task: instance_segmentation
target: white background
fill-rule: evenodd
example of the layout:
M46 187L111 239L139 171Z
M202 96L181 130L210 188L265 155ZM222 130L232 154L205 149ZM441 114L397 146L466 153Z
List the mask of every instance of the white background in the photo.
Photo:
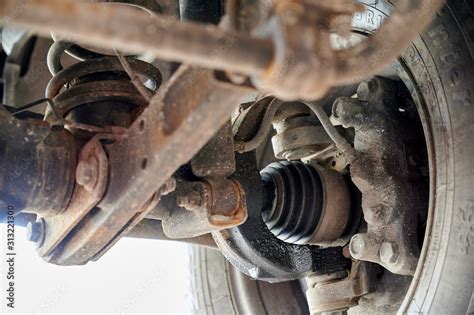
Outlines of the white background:
M16 227L15 236L16 257L15 272L15 310L6 307L6 295L6 224L0 224L0 245L1 265L0 269L1 299L0 313L33 313L37 314L58 313L136 313L189 314L191 310L188 245L173 242L123 238L98 261L89 263L83 266L62 267L46 263L37 255L33 243L27 241L24 228Z

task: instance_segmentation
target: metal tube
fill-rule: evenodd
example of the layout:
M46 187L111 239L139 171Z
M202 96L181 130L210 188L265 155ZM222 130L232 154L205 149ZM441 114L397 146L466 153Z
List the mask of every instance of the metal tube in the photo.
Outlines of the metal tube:
M199 23L179 21L169 16L151 15L126 6L111 6L72 0L32 0L21 2L14 0L1 0L0 5L0 18L3 25L11 24L29 29L38 34L49 37L51 31L67 41L90 45L100 48L109 48L114 47L120 51L133 53L142 52L152 52L159 58L170 61L176 61L216 69L228 70L244 74L257 74L265 70L269 65L273 57L273 43L269 40L257 39L238 33L225 31L215 26L205 25Z
M344 155L346 159L349 163L353 163L358 157L357 151L351 146L346 139L342 137L333 125L330 120L326 113L319 103L313 102L305 102L306 105L312 110L319 120L321 124L335 145Z
M60 128L53 129L44 121L31 119L23 120L17 119L0 105L0 160L0 209L14 209L16 213L21 211L33 213L39 213L44 216L59 213L65 209L71 196L74 185L74 174L76 163L75 145L73 137L68 131Z
M205 234L197 237L180 239L173 239L166 236L163 230L163 228L160 220L148 219L144 219L138 223L131 231L126 234L126 237L134 238L151 239L181 242L196 245L204 246L208 248L217 249L217 246L212 238L211 234Z
M152 16L125 6L105 6L100 4L71 0L32 0L21 2L14 0L1 0L0 5L0 17L5 25L12 24L27 28L41 35L48 36L53 31L69 40L91 45L101 48L114 48L132 53L141 52L151 52L161 59L180 62L249 75L259 75L269 68L274 56L274 47L270 40L259 39L238 33L225 31L217 27L193 22L181 22L169 17L157 15ZM378 72L390 62L397 58L402 50L427 26L436 11L442 7L444 0L422 0L418 1L400 0L391 16L374 35L354 47L336 52L335 73L332 85L341 85L362 80ZM124 20L127 24L124 28Z
M251 139L245 142L236 143L236 150L240 153L248 152L256 149L267 137L271 129L273 119L276 113L280 107L284 102L280 100L274 98L269 104L267 108L258 130L255 136Z

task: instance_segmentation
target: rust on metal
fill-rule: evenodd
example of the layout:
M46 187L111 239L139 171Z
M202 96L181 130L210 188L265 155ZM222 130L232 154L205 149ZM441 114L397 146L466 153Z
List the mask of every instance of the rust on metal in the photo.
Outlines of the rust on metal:
M53 216L44 218L45 228L45 234L43 243L37 250L39 255L45 257L47 260L55 258L46 256L50 255L55 248L93 207L97 204L102 197L106 189L108 168L108 160L105 152L100 142L101 136L97 135L90 140L80 151L78 159L78 165L76 171L76 180L78 183L75 187L66 211L60 213ZM95 166L88 175L94 178L94 183L89 182L89 185L80 185L81 178L77 178L77 173L81 173L81 163L88 163L93 160Z
M0 4L0 17L4 23L14 24L31 30L43 36L50 36L51 31L61 37L100 48L110 49L114 47L120 51L133 53L142 52L152 53L161 59L172 61L178 61L211 68L232 70L241 73L251 73L263 71L272 59L273 47L271 41L253 38L236 32L227 32L215 26L210 26L188 21L183 22L169 16L153 15L125 6L116 6L72 0L30 0L19 6L17 0L3 0ZM124 27L125 22L129 27Z
M181 182L178 194L176 197L178 208L170 210L168 217L163 218L163 229L167 237L175 239L194 237L208 233L240 225L246 221L248 215L245 194L239 183L235 180L223 178L214 178L196 182Z
M94 255L91 259L96 261L100 258L122 237L128 234L137 224L143 220L150 211L156 207L160 200L162 196L166 195L175 190L176 186L176 182L174 177L170 177L152 196L144 205L127 223L107 244L107 245ZM69 258L65 257L65 262Z
M233 110L254 89L216 80L213 71L190 66L197 65L250 77L255 86L284 100L315 100L321 98L331 86L344 84L370 76L398 56L426 25L442 4L442 0L399 1L389 20L372 36L354 47L338 51L331 47L329 38L334 26L342 32L347 31L347 17L360 8L356 4L341 6L345 1L323 2L286 0L273 2L273 13L256 33L259 37L190 22L181 22L168 17L153 15L122 6L110 6L71 0L31 0L27 1L3 0L0 4L0 23L28 28L37 34L49 36L52 31L62 39L103 48L133 53L153 53L161 59L186 63L180 67L126 131L112 143L102 144L96 136L82 149L76 171L76 185L66 212L45 219L45 239L38 252L47 259L58 264L81 264L99 257L123 235L127 233L157 205L169 178L182 166L198 155L191 163L192 170L201 180L193 183L203 189L199 192L189 191L178 201L186 210L175 212L163 220L163 231L170 237L188 237L237 226L247 219L245 194L239 182L227 178L235 171L232 149L221 156L229 162L208 173L210 167L206 158L219 156L218 151L206 150L220 144L233 148L233 141L228 122ZM377 243L383 251L378 253L377 261L392 271L410 275L416 263L416 251L410 251L408 242L390 239L382 230L389 224L394 230L411 230L410 222L395 221L394 214L404 204L395 197L410 194L395 178L379 185L373 178L385 178L389 171L372 158L369 148L359 141L372 134L377 146L385 146L385 153L394 155L376 133L353 126L356 130L356 148L366 154L360 161L352 148L342 139L334 138L333 124L326 118L320 120L330 136L352 164L352 177L364 195L364 212L369 225L368 233L377 234ZM51 99L70 81L61 76L69 72L65 70L53 78L46 95ZM94 70L109 63L103 72L123 67L117 60L105 57L88 64ZM378 188L387 200L380 201L365 197ZM149 103L139 95L128 81L129 90L141 103ZM394 128L382 121L366 128L387 127L388 133ZM311 101L308 105L317 115L323 110ZM87 81L81 88L91 89L96 83ZM85 126L77 122L69 128ZM417 23L406 23L416 18Z
M206 182L211 186L211 202L208 213L208 218L209 222L212 226L226 228L236 226L244 222L247 217L247 211L244 191L238 182L234 180L224 179L206 179Z
M259 32L265 39L252 37L242 33L230 32L214 26L201 25L191 22L180 22L171 18L141 12L125 6L109 6L72 0L31 0L20 5L14 0L3 0L0 4L0 16L3 22L27 28L46 37L52 31L66 38L72 38L76 41L102 48L115 47L121 51L134 52L152 52L159 58L249 75L260 89L271 92L283 99L297 99L314 100L323 96L331 86L345 84L367 78L376 73L396 58L427 25L437 11L443 4L444 0L399 0L390 17L374 35L356 46L339 51L332 50L329 39L332 26L340 27L337 17L347 18L360 7L356 5L342 6L345 1L324 2L284 0L276 2L274 15ZM123 21L129 22L129 27L123 27ZM371 60L370 66L366 61Z
M126 229L130 229L143 217L147 215L151 208L144 209L144 205L179 167L189 161L209 140L228 119L237 104L253 90L245 87L237 87L214 79L212 71L183 65L160 90L149 105L119 140L105 146L109 159L109 183L105 194L97 206L101 210L91 214L81 222L81 229L69 237L57 254L63 264L82 264L101 252ZM124 156L134 157L124 160Z

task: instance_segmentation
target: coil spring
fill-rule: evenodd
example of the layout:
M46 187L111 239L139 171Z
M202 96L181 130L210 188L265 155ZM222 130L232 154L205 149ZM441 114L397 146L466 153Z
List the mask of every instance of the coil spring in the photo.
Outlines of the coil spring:
M108 55L89 50L76 44L60 40L53 35L55 41L48 51L47 61L49 69L53 77L49 82L46 89L46 98L52 100L55 105L56 115L60 115L62 119L71 114L75 115L74 120L84 123L82 115L88 116L86 123L94 125L117 125L126 128L148 103L147 99L140 94L117 56ZM160 86L162 81L162 76L160 71L150 63L144 61L135 56L126 56L125 58L133 73L139 77L153 95ZM148 1L101 1L97 2L108 2L132 5L139 7L148 12L155 12L160 9L143 3L157 3ZM63 68L61 58L66 53L79 62ZM106 117L109 113L112 105L115 112L119 112L119 117ZM51 113L47 113L46 119L52 118ZM84 108L81 115L81 106Z

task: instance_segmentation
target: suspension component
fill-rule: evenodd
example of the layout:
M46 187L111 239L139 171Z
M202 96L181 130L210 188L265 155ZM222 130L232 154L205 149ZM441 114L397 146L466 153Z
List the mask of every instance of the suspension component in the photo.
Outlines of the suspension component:
M77 165L72 166L75 177L68 183L75 188L67 201L67 210L47 217L40 214L39 218L44 224L42 242L37 244L37 253L47 261L58 264L67 264L72 252L61 252L64 239L71 235L78 224L84 223L104 194L108 183L109 162L102 141L114 142L118 139L118 132L123 129L112 127L129 127L148 104L150 96L154 94L161 84L162 78L160 71L152 65L132 56L124 57L117 52L117 56L107 55L93 51L72 43L62 41L53 35L54 42L48 53L48 66L53 76L45 90L49 106L44 119L53 124L57 121L66 125L74 134L82 146L77 157ZM61 61L66 53L79 61L64 68ZM113 4L125 2L112 0ZM134 4L128 0L127 4Z
M232 177L240 182L246 193L247 201L248 218L246 222L238 226L222 231L212 232L216 243L226 258L240 271L254 278L274 282L300 278L314 272L321 274L336 272L347 268L348 260L343 256L341 247L320 248L319 246L299 245L283 241L273 234L265 223L263 218L269 215L262 213L271 198L265 197L268 193L266 188L256 167L255 152L249 152L237 156L237 171ZM286 197L285 192L280 185L281 196ZM314 188L310 184L305 193ZM309 213L299 215L301 219ZM309 211L309 206L302 211ZM313 173L307 176L317 176ZM290 213L286 218L292 218ZM297 213L297 208L292 210ZM305 226L301 221L300 226ZM321 232L325 228L320 228Z
M326 149L333 144L327 133L314 115L308 107L302 103L296 102L289 102L281 105L273 118L272 123L273 127L276 131L276 135L272 137L272 144L275 155L278 159L297 160L302 159L316 154Z
M283 241L295 244L308 244L324 246L329 246L343 235L347 227L350 215L350 202L348 189L343 177L338 173L326 170L321 167L308 165L301 162L280 162L271 164L261 171L262 180L267 194L267 202L262 213L263 219L269 230L276 236Z
M76 145L72 134L58 126L52 129L45 121L31 119L21 120L14 117L0 106L0 121L2 125L0 132L0 205L3 210L13 206L16 213L21 211L40 214L44 216L50 216L64 211L70 199L74 185L76 157Z
M0 204L1 208L13 207L16 212L22 211L24 212L39 213L44 216L50 216L64 211L69 201L74 185L74 169L76 161L76 150L74 138L68 131L59 127L51 129L47 123L37 120L18 120L0 106L0 120L2 124L0 131Z
M137 90L117 57L104 55L90 51L74 44L61 41L56 41L51 47L48 54L48 67L54 76L47 86L46 97L53 100L63 118L72 112L74 114L73 121L97 126L110 125L128 127L148 103ZM162 78L160 71L151 64L132 57L126 57L133 72L143 76L147 82L148 88L153 95L161 84ZM64 69L61 63L61 58L66 51L80 61ZM47 119L53 119L52 115L48 112ZM65 85L67 90L62 91Z
M119 49L149 51L166 60L190 63L249 75L262 90L269 91L283 99L301 99L312 100L322 97L329 87L344 84L369 77L382 69L399 55L402 50L425 28L443 4L444 0L399 0L390 18L373 36L353 47L334 52L330 44L330 35L337 21L336 17L349 17L360 8L355 2L337 1L275 1L275 14L260 33L266 39L257 39L237 33L226 32L221 29L197 24L171 21L165 17L150 19L135 10L109 10L85 3L71 0L30 1L17 11L17 0L3 0L0 6L0 18L42 34L48 34L52 29L63 35L73 34L83 42L97 46L114 46ZM134 27L116 27L125 21ZM231 47L223 53L219 53L221 47ZM350 17L347 23L345 27L350 27ZM406 23L406 21L417 21L417 23ZM365 63L371 59L370 67Z
M213 231L220 230L236 226L243 223L247 218L247 202L245 197L245 193L238 182L220 177L193 182L179 181L176 191L163 199L163 205L158 205L161 211L160 217L165 235L171 238L178 239L200 236Z
M345 271L341 271L325 275L312 275L305 278L307 286L306 295L311 314L345 314L349 308L358 304L359 298L367 294L375 291L376 287L376 269L374 264L366 262L353 261L349 274Z
M378 263L393 273L404 275L410 275L414 273L417 263L419 252L417 241L417 216L423 208L423 189L417 189L413 187L423 187L423 179L408 169L407 155L410 151L410 140L415 148L425 147L417 140L409 137L420 132L411 130L401 117L396 97L401 91L397 90L397 82L378 77L362 83L358 87L358 99L342 97L336 100L332 109L334 118L347 128L355 128L354 146L361 157L351 165L351 178L362 194L362 205L364 218L367 223L367 232L354 235L351 240L349 248L351 256L356 259Z
M88 143L94 140L104 152L107 162L107 173L100 177L106 179L106 188L101 195L102 185L93 184L95 188L90 191L89 180L79 181L86 186L80 191L88 197L86 205L80 204L82 198L76 198L79 209L74 211L79 214L65 224L59 220L54 222L46 218L46 233L53 230L52 225L56 225L59 232L48 242L48 235L38 250L50 262L61 265L76 265L99 259L104 253L148 214L159 201L162 193L161 188L180 166L188 162L212 137L216 130L215 126L221 126L229 119L228 112L253 90L245 87L236 87L225 82L217 81L210 71L182 66L173 75L164 89L160 89L150 104L131 125L124 134L97 134ZM135 159L123 159L126 152L134 155ZM209 111L214 112L212 116L208 115ZM104 141L96 136L105 137ZM88 177L88 171L83 173ZM93 198L100 195L98 200ZM197 134L196 129L202 131Z

